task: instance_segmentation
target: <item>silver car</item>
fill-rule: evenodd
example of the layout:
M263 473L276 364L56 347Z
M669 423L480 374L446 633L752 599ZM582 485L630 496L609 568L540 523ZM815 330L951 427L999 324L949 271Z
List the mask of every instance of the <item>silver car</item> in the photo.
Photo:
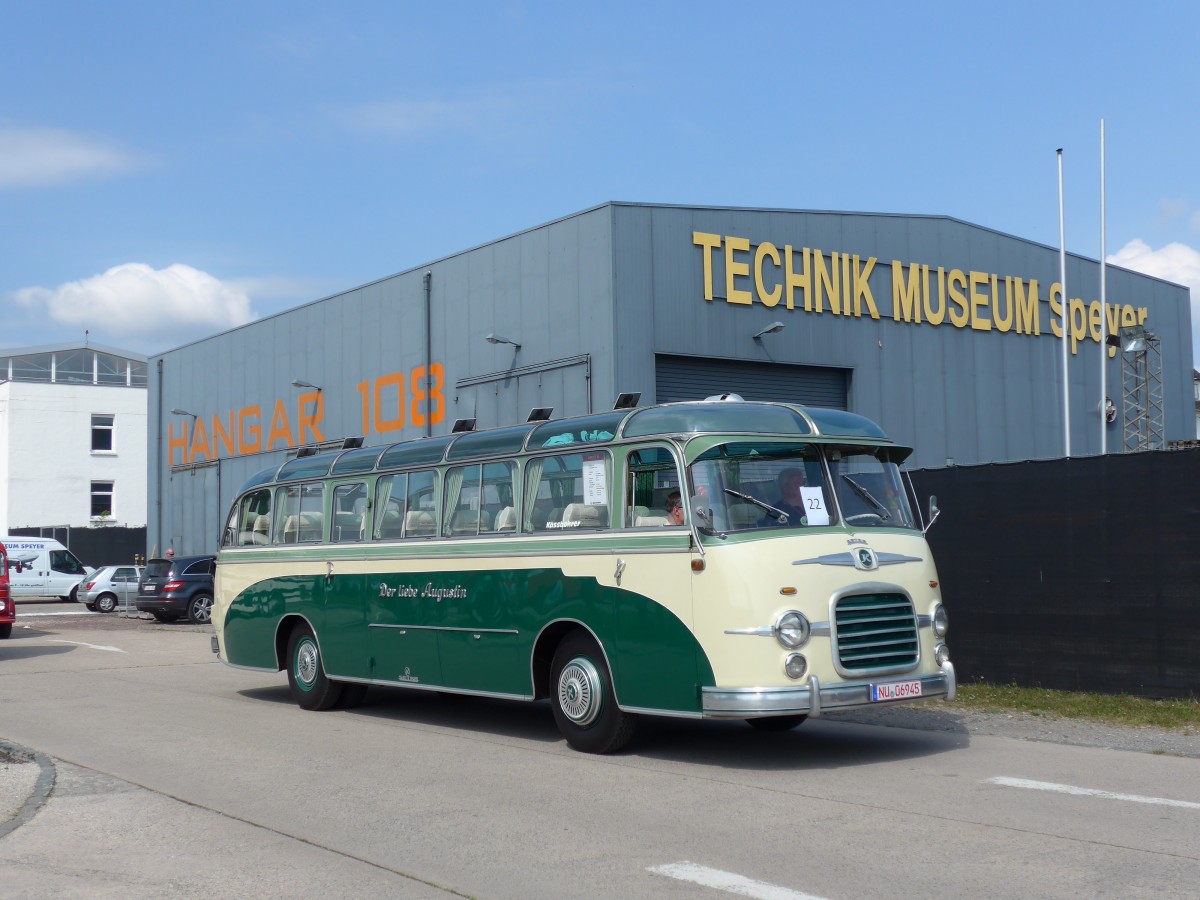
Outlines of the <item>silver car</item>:
M78 591L78 598L88 609L106 613L114 612L118 607L129 608L136 599L139 581L143 570L143 566L126 565L122 566L104 566L85 579Z

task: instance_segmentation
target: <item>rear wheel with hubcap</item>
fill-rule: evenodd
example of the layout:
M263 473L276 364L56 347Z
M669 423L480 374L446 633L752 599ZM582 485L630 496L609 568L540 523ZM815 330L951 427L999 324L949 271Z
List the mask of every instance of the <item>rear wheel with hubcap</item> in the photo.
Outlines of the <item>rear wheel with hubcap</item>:
M327 710L336 706L342 697L342 684L328 679L324 672L319 646L311 628L306 624L297 624L293 630L288 643L288 680L292 696L300 707L310 710Z
M583 752L603 754L616 752L626 746L633 735L637 721L636 716L624 712L618 707L608 666L598 645L585 631L575 631L568 635L557 648L552 662L550 689L552 710L560 731L572 747Z
M94 609L102 613L111 613L115 611L117 604L117 600L116 596L110 593L105 593L98 597L93 604L88 604L89 608Z

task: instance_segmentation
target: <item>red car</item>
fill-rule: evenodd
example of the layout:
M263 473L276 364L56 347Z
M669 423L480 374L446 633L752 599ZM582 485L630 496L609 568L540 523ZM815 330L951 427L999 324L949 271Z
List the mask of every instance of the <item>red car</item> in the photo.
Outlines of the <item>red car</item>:
M15 619L16 608L11 596L7 557L7 552L3 544L0 544L0 639L5 639L10 637Z

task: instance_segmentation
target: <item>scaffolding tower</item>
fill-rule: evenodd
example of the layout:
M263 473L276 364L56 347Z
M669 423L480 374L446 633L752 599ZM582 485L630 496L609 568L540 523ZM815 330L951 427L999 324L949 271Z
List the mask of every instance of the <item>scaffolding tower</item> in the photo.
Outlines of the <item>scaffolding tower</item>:
M1124 451L1129 452L1166 449L1163 404L1163 383L1160 338L1140 325L1121 328L1119 337L1122 356L1122 389L1123 395L1122 412Z

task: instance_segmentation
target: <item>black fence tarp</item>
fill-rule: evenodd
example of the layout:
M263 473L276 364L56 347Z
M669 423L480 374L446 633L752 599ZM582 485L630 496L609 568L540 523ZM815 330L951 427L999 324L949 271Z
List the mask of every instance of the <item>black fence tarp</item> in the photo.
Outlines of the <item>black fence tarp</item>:
M146 555L147 526L135 527L109 526L100 528L35 527L10 529L10 534L22 536L51 538L57 540L72 551L85 565L97 568L103 565L133 564L136 557Z
M961 682L980 678L991 682L1160 697L1200 696L1200 449L916 471L912 478L921 501L935 493L943 513L927 535L936 559L951 626L948 643Z

